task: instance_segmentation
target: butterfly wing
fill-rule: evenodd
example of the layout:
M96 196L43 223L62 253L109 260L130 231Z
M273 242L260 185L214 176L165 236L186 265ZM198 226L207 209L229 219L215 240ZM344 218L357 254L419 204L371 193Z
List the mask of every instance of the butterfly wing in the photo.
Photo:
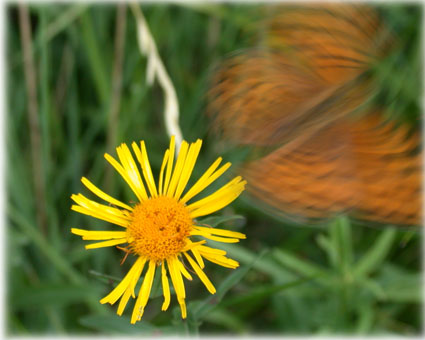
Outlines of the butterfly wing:
M339 213L349 210L360 202L357 190L359 186L358 179L354 174L354 167L349 140L346 131L347 125L340 122L326 126L295 147L282 146L264 157L250 162L244 165L242 173L248 182L248 191L257 199L268 204L274 213L285 216L297 221L321 221Z
M356 174L360 185L358 189L361 197L356 208L356 216L361 219L383 223L391 223L401 225L421 225L421 175L422 171L421 166L422 153L420 147L420 135L418 131L413 130L406 125L397 125L392 121L384 121L382 114L373 113L366 116L351 125L350 132L353 142L353 147L357 163Z
M215 73L208 96L210 104L208 112L213 119L216 130L221 131L224 138L236 143L258 145L270 145L287 142L319 123L319 127L352 112L372 94L373 89L365 74L368 68L388 44L389 38L381 39L389 36L373 10L368 6L342 4L315 6L310 5L296 6L279 6L272 17L262 23L266 29L265 48L247 50L225 61Z
M394 39L371 6L359 4L342 4L335 3L331 4L312 5L310 4L287 6L278 11L271 17L269 23L270 28L266 40L269 47L278 50L282 50L286 53L292 53L293 57L308 65L325 81L330 84L339 84L355 77L360 73L365 71L374 61L386 53L392 44Z
M370 6L346 4L316 6L308 5L279 7L265 24L270 29L265 39L266 49L246 51L227 60L216 74L210 93L210 114L214 119L214 127L223 133L223 137L237 144L248 144L260 150L274 150L261 158L247 163L242 168L248 183L248 189L254 197L270 206L276 213L320 221L342 212L347 212L363 220L402 224L420 223L420 154L412 152L409 148L418 149L419 137L400 138L407 127L396 128L385 122L382 115L369 112L367 102L376 89L368 74L369 66L387 52L393 39Z
M243 174L248 181L248 190L254 197L270 206L273 212L297 220L320 222L333 216L345 212L361 220L402 225L416 225L421 223L421 190L420 175L421 171L418 133L413 133L404 126L396 127L394 123L385 121L380 114L374 113L353 121L340 120L328 125L295 148L281 147L264 157L244 165Z

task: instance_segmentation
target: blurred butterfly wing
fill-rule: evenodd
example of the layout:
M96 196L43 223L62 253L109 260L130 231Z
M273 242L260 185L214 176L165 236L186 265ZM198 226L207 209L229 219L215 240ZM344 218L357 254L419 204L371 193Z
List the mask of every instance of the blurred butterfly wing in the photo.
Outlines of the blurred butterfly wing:
M277 122L280 128L276 135L281 145L284 144L286 149L293 149L316 134L324 129L326 137L327 136L326 127L333 124L335 122L339 122L336 126L340 126L340 122L341 118L359 114L368 106L366 98L376 90L366 75L361 75L356 78L349 81L339 86L332 86L313 96L310 99L299 105L298 110L292 115L292 119L289 123L285 121ZM340 138L334 138L329 141L337 144L344 143L348 143L351 141L341 141ZM331 131L335 131L335 127L331 126Z
M289 216L298 221L321 222L340 213L346 212L360 220L373 221L382 224L417 225L421 224L421 154L418 148L420 142L418 133L409 133L405 126L395 127L394 123L385 123L379 114L370 114L361 119L350 121L338 121L321 130L296 148L288 150L286 146L281 147L263 158L246 164L243 173L248 181L248 190L256 198L268 204L275 214Z
M265 20L264 24L266 28L265 49L245 51L226 61L216 73L209 94L209 115L213 117L216 129L222 132L224 138L236 143L260 145L268 145L286 142L295 138L300 132L305 133L305 124L313 126L320 121L319 128L339 117L350 113L368 98L373 91L364 74L372 62L388 47L390 36L371 7L367 6L347 4L324 5L277 6L269 20ZM338 109L329 110L329 104L333 102L341 104Z
M374 91L374 84L369 80L367 71L374 60L386 52L391 45L392 39L372 8L365 5L333 4L317 6L306 5L278 7L267 24L270 29L266 39L267 50L250 50L228 60L217 73L210 94L210 113L214 118L215 126L223 132L224 137L235 143L251 145L274 150L261 158L245 164L243 172L248 181L248 189L254 197L265 203L279 214L320 221L342 212L348 212L359 219L383 223L420 224L420 155L411 151L419 145L417 134L403 139L403 128L396 129L390 124L385 124L381 114L369 114L366 103Z
M208 94L210 103L208 112L214 119L215 128L223 133L224 137L231 141L244 144L267 145L279 142L278 135L284 124L295 126L292 121L297 118L294 113L300 105L304 104L306 96L311 97L322 91L324 85L319 78L308 72L293 65L285 58L279 54L250 50L227 61L215 75L211 89Z
M255 198L268 204L274 213L297 221L320 222L342 212L349 210L357 204L359 199L357 193L358 181L354 174L355 168L345 125L341 123L327 126L310 137L295 148L285 145L264 157L248 163L243 167L242 173L248 182L248 190Z
M268 46L273 49L291 51L297 59L301 59L313 69L325 81L330 84L338 84L354 77L369 67L376 59L384 54L392 43L393 38L382 24L378 15L370 6L355 4L334 4L287 6L280 9L270 20L270 29L267 36Z
M208 94L209 98L209 106L208 113L213 119L213 125L216 131L220 131L225 139L235 143L248 144L260 146L283 144L297 139L301 134L307 136L340 117L348 115L357 109L364 103L367 96L371 95L374 89L366 75L361 74L343 84L327 84L310 69L294 63L281 54L258 51L249 51L227 61L214 78L212 87Z
M355 216L361 219L383 223L391 223L401 225L420 225L422 220L421 211L422 202L421 185L421 179L422 169L421 165L422 153L420 149L420 135L418 131L412 131L405 125L398 126L393 122L385 122L380 116L369 114L352 126L351 132L357 163L356 175L359 179L361 199L357 207Z

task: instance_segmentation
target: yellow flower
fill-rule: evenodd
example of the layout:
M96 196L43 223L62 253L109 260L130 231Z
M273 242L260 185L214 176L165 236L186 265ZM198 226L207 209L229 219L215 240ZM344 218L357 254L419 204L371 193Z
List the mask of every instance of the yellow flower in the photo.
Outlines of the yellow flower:
M242 233L197 225L196 218L216 212L235 200L244 189L246 182L239 176L230 181L217 191L195 202L188 203L225 172L231 164L227 163L218 168L222 159L218 158L188 191L183 194L197 159L202 143L200 139L189 145L185 140L181 145L180 152L174 165L175 141L172 136L169 148L164 155L157 187L152 173L144 141L139 146L133 141L132 148L142 170L144 182L133 157L127 145L123 144L116 149L120 162L105 153L106 160L114 167L127 183L140 201L133 206L121 202L105 193L83 177L81 182L97 196L109 203L109 205L100 204L87 198L81 194L70 196L76 204L72 206L72 210L112 223L125 229L118 231L93 231L71 228L72 233L82 236L82 240L95 240L99 242L86 245L86 249L114 246L127 243L126 251L138 257L123 280L104 298L100 302L113 304L121 298L117 312L121 316L130 298L136 298L134 290L144 268L147 267L135 304L131 319L132 324L141 319L148 301L157 265L161 267L162 286L164 298L162 310L167 310L170 302L169 276L173 285L181 311L182 318L186 318L185 289L182 275L190 281L192 277L183 261L187 260L189 265L202 281L210 293L214 294L216 290L204 272L204 259L228 268L236 268L239 264L234 260L227 258L225 251L205 246L206 240L195 241L190 237L194 236L221 242L234 243L246 237Z

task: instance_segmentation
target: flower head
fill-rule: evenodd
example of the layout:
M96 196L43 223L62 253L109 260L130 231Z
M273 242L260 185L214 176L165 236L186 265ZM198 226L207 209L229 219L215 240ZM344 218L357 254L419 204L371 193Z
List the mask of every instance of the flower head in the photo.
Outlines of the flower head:
M123 280L104 298L100 302L113 304L121 299L116 313L121 316L131 296L136 299L135 288L140 277L145 268L144 277L136 300L131 319L131 324L140 321L149 298L156 268L160 266L164 299L162 310L167 310L170 303L170 295L169 276L175 290L182 317L186 318L185 289L183 277L192 281L192 276L186 268L192 268L204 284L210 293L215 294L215 288L204 272L204 259L228 268L236 268L239 264L235 261L226 257L226 251L205 246L206 239L230 243L236 242L246 237L242 233L197 225L196 218L216 212L235 200L244 189L246 182L239 176L230 181L217 191L195 202L190 201L230 168L230 162L219 167L222 159L218 158L189 190L185 191L201 147L202 141L198 140L190 145L184 140L174 165L175 142L172 136L169 148L164 155L157 186L154 180L144 142L141 141L140 148L134 141L132 145L133 151L141 167L142 175L127 145L123 144L116 149L119 158L119 162L106 153L105 159L114 167L127 183L140 201L133 206L128 205L110 196L98 188L83 176L82 183L97 196L106 201L109 205L100 204L87 198L81 194L70 196L76 204L72 206L72 210L112 223L125 229L113 231L93 231L71 228L72 233L82 236L82 240L92 240L101 241L86 245L86 249L90 249L128 244L124 249L137 258ZM200 241L193 240L192 236L204 238Z

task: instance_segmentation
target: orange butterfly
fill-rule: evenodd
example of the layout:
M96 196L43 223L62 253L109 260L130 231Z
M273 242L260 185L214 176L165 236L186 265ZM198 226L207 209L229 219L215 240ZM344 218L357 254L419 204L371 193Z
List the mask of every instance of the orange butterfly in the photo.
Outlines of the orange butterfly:
M421 169L420 136L418 131L412 131L408 126L385 120L382 109L373 107L367 102L377 89L369 71L371 66L389 51L395 40L372 8L366 5L340 4L277 7L272 17L264 22L267 30L263 49L252 49L226 60L215 75L209 94L209 111L217 130L221 131L224 138L234 143L254 146L264 152L272 151L258 159L245 163L242 170L248 181L248 192L280 214L323 220L339 213L349 211L351 215L363 220L404 225L421 224Z

